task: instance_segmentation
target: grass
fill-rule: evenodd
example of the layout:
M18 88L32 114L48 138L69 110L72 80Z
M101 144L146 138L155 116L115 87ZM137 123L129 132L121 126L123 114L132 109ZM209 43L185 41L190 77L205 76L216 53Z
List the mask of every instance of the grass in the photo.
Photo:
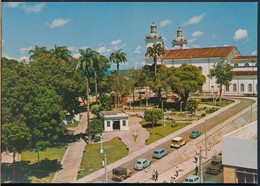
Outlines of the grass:
M100 153L100 143L96 144L90 144L86 146L85 152L82 159L80 167L80 171L77 177L77 179L79 179L85 176L102 168L102 161L104 157L104 155ZM128 151L125 145L119 138L115 138L108 142L104 142L103 145L104 153L106 153L107 161L107 165L112 163L128 155Z
M181 123L175 122L174 123L172 122L167 121L165 122L166 126L164 127L163 128L162 121L158 121L156 125L152 129L152 124L149 122L145 121L141 121L140 124L150 132L150 136L148 140L146 141L146 145L148 145L170 134L186 126L192 122Z
M217 106L224 107L234 102L235 101L231 100L222 99L221 101L217 100L216 105ZM202 104L206 104L214 106L215 103L211 100L213 99L205 101L203 101L199 102Z
M65 148L63 147L59 147L61 148L48 148L44 151L40 151L40 164L39 162L40 167L38 167L38 157L36 152L34 151L26 151L21 154L21 162L24 162L22 167L20 168L24 170L24 174L25 174L29 175L27 179L31 181L33 183L50 183L56 171L60 166L60 162L65 152Z

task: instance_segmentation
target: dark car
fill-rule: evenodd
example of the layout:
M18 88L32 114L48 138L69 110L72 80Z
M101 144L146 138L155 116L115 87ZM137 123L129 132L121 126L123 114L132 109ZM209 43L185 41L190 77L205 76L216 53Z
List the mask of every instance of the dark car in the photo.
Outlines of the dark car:
M112 169L112 179L115 180L123 181L125 179L132 176L132 171L129 169L122 167L119 167Z
M205 173L209 174L213 174L217 175L223 171L222 159L222 155L217 155L219 156L214 156L212 160L211 161L211 165L210 163L209 167L206 168L206 172Z

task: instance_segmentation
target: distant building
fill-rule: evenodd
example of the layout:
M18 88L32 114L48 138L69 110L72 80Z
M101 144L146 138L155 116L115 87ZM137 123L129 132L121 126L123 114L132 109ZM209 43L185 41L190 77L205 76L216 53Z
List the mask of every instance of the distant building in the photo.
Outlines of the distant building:
M258 183L258 166L257 153L258 155L257 146L257 121L237 130L223 136L222 141L222 161L224 168L224 183Z
M104 130L105 131L124 130L129 130L128 123L128 114L121 111L104 111L100 113L101 118L103 118Z
M257 95L257 56L241 56L239 50L234 46L213 47L199 48L188 48L187 44L188 44L187 40L183 36L180 26L177 31L177 37L172 41L172 45L173 49L169 50L164 46L164 42L159 39L156 40L158 37L156 26L154 22L153 23L151 29L155 30L157 35L152 39L150 39L153 35L146 37L146 48L151 47L153 43L163 43L163 47L165 48L165 53L162 57L162 61L159 57L157 64L163 64L168 67L173 66L178 67L185 63L193 65L201 68L201 72L206 78L206 83L202 86L203 91L208 93L215 94L219 93L219 87L215 82L215 78L210 79L207 75L209 74L209 70L213 67L214 64L223 61L230 63L234 67L233 72L233 79L229 86L222 86L223 95ZM152 59L146 57L146 64L151 65L154 63Z

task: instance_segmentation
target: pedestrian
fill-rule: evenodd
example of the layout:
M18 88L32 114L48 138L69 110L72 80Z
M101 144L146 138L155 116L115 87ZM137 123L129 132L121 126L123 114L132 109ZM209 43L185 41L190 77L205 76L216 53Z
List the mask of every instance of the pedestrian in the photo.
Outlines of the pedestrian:
M178 175L178 170L176 170L176 175L175 173L176 178L177 178L179 174Z
M170 183L176 183L175 177L171 177Z
M208 144L209 148L208 146L208 151L212 150L211 149L211 143Z
M198 175L198 166L196 164L195 171L195 175Z
M196 156L194 156L194 163L197 163L198 157Z
M157 170L156 169L155 176L155 181L159 180L158 179L159 174Z
M153 170L152 176L152 180L156 181L155 180L155 170Z

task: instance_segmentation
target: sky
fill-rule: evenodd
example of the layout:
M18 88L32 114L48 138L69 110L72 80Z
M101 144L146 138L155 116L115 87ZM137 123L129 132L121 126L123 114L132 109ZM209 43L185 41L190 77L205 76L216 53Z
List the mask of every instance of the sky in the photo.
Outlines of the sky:
M188 48L197 48L227 46L236 46L242 55L257 55L257 12L258 6L256 2L172 2L18 2L2 2L2 56L19 60L24 60L28 61L29 57L28 51L34 49L35 45L41 47L54 48L54 45L65 46L70 50L73 57L79 58L79 49L91 48L108 57L113 52L121 48L126 54L127 60L127 64L120 64L120 69L127 69L132 67L139 68L145 64L145 38L150 32L150 27L153 21L157 26L157 32L165 39L164 43L168 49L172 49L172 40L176 37L178 27L182 27L183 35L188 40ZM116 69L116 65L112 65L110 69Z

